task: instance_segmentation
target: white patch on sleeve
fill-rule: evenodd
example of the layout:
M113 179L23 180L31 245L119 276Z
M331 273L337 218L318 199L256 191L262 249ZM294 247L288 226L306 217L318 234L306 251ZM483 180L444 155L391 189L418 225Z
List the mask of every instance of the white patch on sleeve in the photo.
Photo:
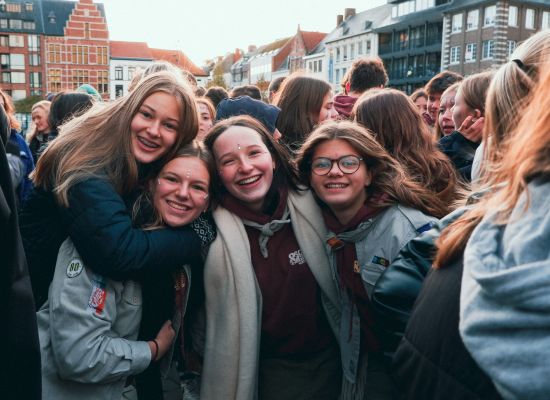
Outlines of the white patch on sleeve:
M67 267L66 273L68 278L74 278L78 276L82 271L84 269L84 265L80 259L74 259L72 260L71 260Z

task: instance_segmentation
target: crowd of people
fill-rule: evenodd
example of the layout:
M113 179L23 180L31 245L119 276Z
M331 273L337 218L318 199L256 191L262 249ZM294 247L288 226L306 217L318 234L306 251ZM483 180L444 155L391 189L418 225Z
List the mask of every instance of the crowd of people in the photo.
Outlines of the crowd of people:
M11 97L0 91L0 129L2 137L0 208L3 258L2 299L8 314L2 336L6 349L0 381L1 398L26 399L376 399L545 399L550 393L550 288L547 284L550 194L550 31L541 31L521 44L502 67L464 77L446 70L438 74L410 96L389 87L383 63L377 56L356 60L342 81L342 93L335 96L329 83L300 72L273 81L265 94L252 84L227 91L221 87L199 88L192 76L165 62L155 63L134 76L129 93L111 102L103 102L87 90L59 93L32 106L32 128L23 136Z

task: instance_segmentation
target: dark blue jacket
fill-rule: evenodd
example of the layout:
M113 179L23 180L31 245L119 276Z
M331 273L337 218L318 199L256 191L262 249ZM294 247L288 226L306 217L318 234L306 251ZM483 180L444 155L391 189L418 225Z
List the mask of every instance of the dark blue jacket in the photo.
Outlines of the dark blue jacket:
M98 273L116 280L134 279L143 281L151 273L176 270L184 264L197 262L200 258L201 242L198 236L191 228L171 229L167 228L150 231L145 231L133 227L131 218L125 203L108 180L96 178L84 181L73 186L69 192L69 208L59 206L52 193L38 188L34 189L20 215L20 227L28 262L32 285L37 307L41 306L47 298L49 285L53 277L59 247L66 238L70 237L85 263Z
M17 190L17 195L19 199L19 203L21 206L25 203L29 196L32 189L32 183L28 175L33 171L35 166L32 154L29 147L23 138L16 130L12 129L9 140L18 146L20 153L19 155L25 166L25 172L24 177L22 182L19 186Z
M438 144L441 151L448 156L463 179L469 183L471 180L471 173L473 161L475 154L475 152L479 144L471 141L466 138L458 131L454 131L449 135L441 138Z

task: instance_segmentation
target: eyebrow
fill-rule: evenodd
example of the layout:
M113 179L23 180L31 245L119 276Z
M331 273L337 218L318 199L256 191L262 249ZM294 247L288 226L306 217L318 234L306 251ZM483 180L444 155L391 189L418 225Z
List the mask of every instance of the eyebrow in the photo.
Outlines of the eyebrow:
M151 111L155 113L158 111L154 108L150 106L144 102L143 104L142 102L142 107L145 107ZM172 121L178 124L180 123L179 119L175 119L170 117L167 117L166 120Z
M257 147L261 148L262 146L259 144L253 144L246 146L242 147L242 149L248 149L253 147ZM219 160L223 159L224 157L229 155L233 153L235 151L230 151L226 153L225 153L219 157Z

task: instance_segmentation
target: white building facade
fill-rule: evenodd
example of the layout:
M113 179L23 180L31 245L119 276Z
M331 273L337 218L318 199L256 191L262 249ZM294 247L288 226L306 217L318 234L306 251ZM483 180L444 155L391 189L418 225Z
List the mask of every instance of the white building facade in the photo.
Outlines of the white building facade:
M113 100L128 93L128 87L136 72L141 69L143 70L147 68L147 66L153 63L153 59L133 59L111 58L110 63L110 78L111 76L110 85L110 99Z

